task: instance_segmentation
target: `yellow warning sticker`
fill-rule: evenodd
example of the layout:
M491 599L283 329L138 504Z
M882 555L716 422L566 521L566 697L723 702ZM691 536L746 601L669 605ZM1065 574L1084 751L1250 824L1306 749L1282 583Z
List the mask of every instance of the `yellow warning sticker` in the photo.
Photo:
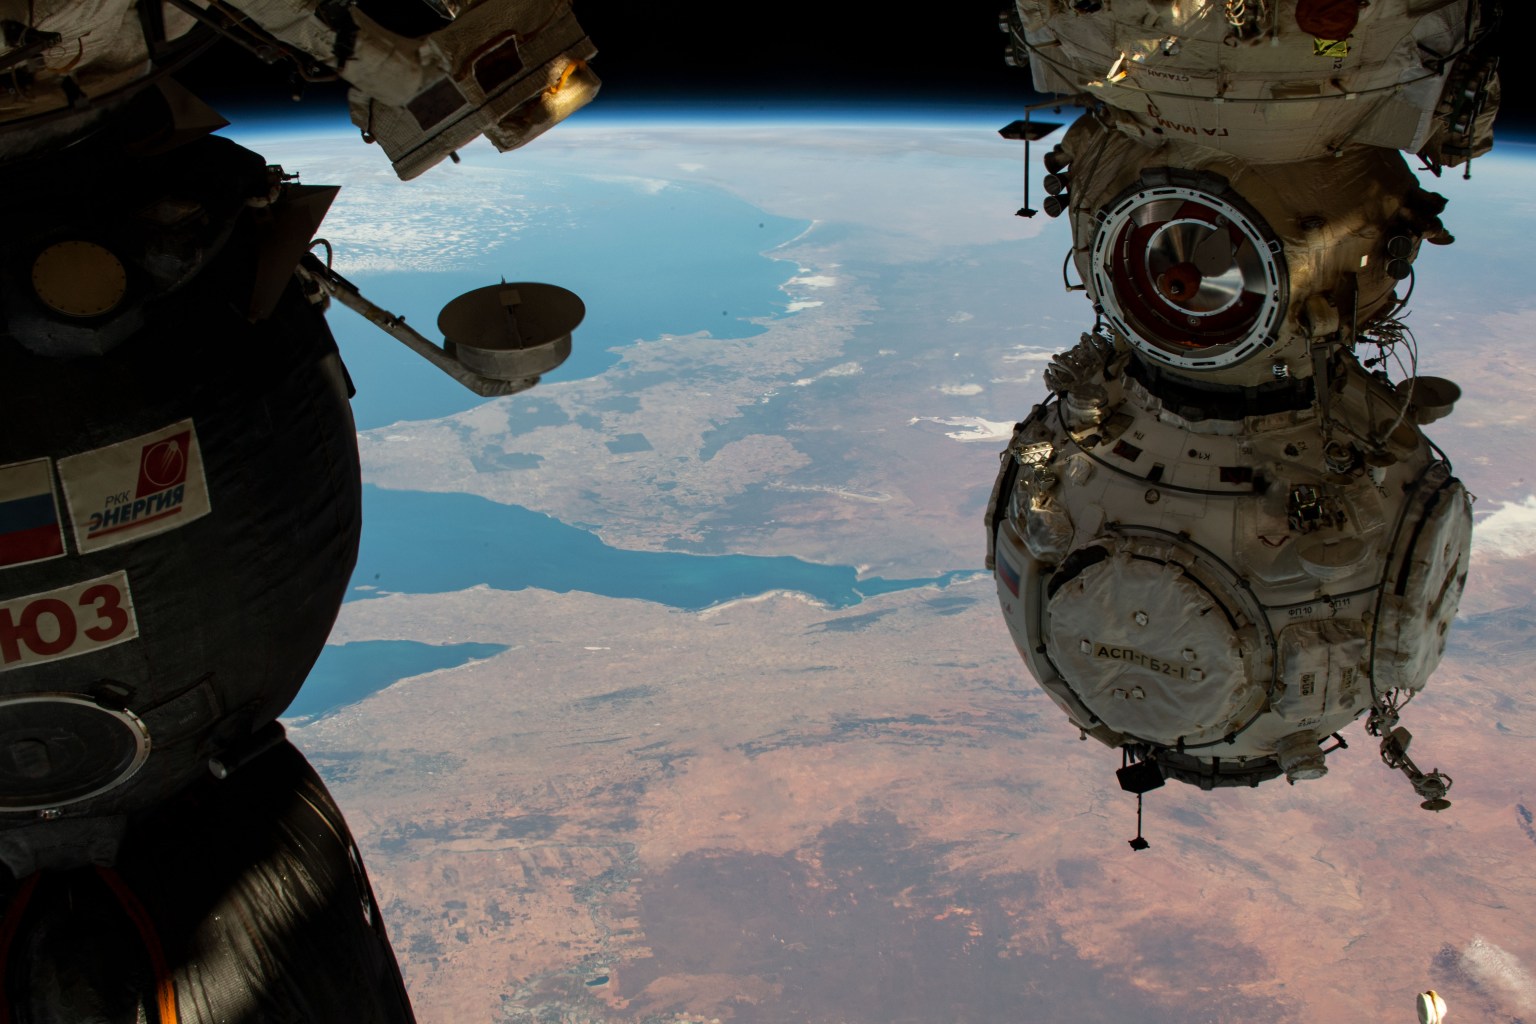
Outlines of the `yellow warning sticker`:
M1338 58L1346 57L1349 52L1349 44L1347 40L1335 40L1319 38L1314 38L1314 55L1319 57Z

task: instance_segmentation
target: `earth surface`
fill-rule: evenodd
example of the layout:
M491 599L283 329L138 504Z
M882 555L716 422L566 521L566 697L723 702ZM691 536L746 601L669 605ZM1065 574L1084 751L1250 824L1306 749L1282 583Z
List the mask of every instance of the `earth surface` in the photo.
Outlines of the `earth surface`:
M880 119L763 113L716 121L581 115L514 155L475 146L411 184L396 182L382 155L332 127L252 129L241 139L310 182L345 186L324 227L340 271L430 335L437 308L457 293L497 280L549 280L581 292L590 310L572 361L523 396L479 402L342 308L330 314L356 383L369 538L326 654L290 714L290 733L335 790L362 847L422 1022L1173 1022L1412 1021L1414 993L1434 986L1461 1021L1536 1019L1536 821L1533 570L1536 566L1536 389L1527 355L1533 301L1527 273L1536 151L1515 144L1438 183L1457 244L1422 256L1411 310L1423 372L1457 379L1466 396L1431 432L1479 500L1474 571L1445 663L1407 714L1419 763L1454 775L1453 809L1427 814L1357 725L1322 782L1211 794L1172 784L1147 798L1148 852L1134 853L1135 801L1116 787L1117 754L1079 737L1025 673L999 615L983 556L982 511L1010 425L1045 396L1038 371L1092 322L1086 301L1062 288L1065 223L1019 219L1021 152L994 131L1015 115L1005 110Z

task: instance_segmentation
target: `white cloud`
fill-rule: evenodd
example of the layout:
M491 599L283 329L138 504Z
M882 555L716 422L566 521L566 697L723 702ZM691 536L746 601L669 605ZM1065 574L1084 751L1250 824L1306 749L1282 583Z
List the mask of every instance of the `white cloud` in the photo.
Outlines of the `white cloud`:
M825 304L820 300L798 300L789 303L786 308L786 312L795 312L806 309L819 307Z
M938 386L938 390L943 394L954 396L971 396L979 394L985 390L982 385L974 383Z
M1460 953L1461 964L1466 974L1486 990L1504 995L1523 1013L1536 1010L1536 980L1517 958L1505 950L1478 935Z
M671 183L662 179L623 175L589 174L584 176L589 180L602 183L624 185L635 189L643 194L650 195L656 195L667 189Z
M1501 506L1476 523L1473 536L1473 550L1488 557L1519 558L1536 554L1536 494L1517 502L1511 501L1501 502Z
M1001 357L1004 362L1049 362L1057 353L1051 350L1031 349L1025 346L1015 346L1012 352Z
M790 279L785 283L786 287L792 285L798 285L811 288L825 288L834 286L839 282L836 277L824 274L802 274Z
M826 378L844 377L857 375L862 373L862 366L857 362L848 362L832 367L812 377L802 378L792 382L790 386L799 387L805 387L819 380Z
M942 426L959 427L964 429L946 432L946 436L958 441L967 442L983 441L992 442L1011 439L1015 425L1013 421L991 421L978 417L964 417L914 417L908 422L913 425L922 422L934 423Z
M960 324L974 319L974 314L962 311L953 314L946 318L948 323L955 324Z

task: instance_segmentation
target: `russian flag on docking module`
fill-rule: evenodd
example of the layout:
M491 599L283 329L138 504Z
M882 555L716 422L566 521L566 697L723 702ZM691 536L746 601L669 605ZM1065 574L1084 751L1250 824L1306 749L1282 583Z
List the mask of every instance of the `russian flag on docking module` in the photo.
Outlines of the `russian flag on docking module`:
M0 568L40 561L65 555L65 548L51 466L47 458L0 466Z

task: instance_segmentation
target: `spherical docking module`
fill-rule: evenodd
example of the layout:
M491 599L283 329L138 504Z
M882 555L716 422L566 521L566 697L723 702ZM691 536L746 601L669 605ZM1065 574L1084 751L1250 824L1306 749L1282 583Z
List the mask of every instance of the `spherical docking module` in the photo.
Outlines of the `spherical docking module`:
M1009 628L1031 671L1084 734L1123 749L1122 786L1139 794L1171 777L1208 787L1320 778L1347 722L1363 715L1387 765L1405 772L1429 809L1443 808L1450 779L1412 763L1398 713L1438 663L1466 576L1471 500L1421 429L1454 403L1454 384L1417 375L1416 344L1402 317L1420 244L1452 241L1439 219L1446 200L1421 188L1397 149L1416 153L1435 174L1487 150L1498 92L1491 41L1498 5L1477 0L1385 0L1365 6L1317 0L1127 4L1017 0L1003 19L1011 63L1031 66L1036 86L1089 109L1046 157L1046 214L1070 216L1076 272L1096 314L1092 330L1044 374L1051 396L1016 427L988 510L989 558ZM1405 372L1395 384L1383 370L1396 362Z
M1076 348L1057 357L1044 376L1053 396L1019 425L1004 458L988 520L999 594L1011 631L1032 672L1081 729L1169 776L1208 787L1318 778L1327 772L1323 743L1364 714L1389 766L1404 769L1429 807L1442 808L1449 779L1413 767L1397 714L1438 663L1465 579L1471 528L1470 498L1419 427L1447 413L1457 391L1451 382L1413 375L1397 383L1364 367L1356 352L1376 347L1375 364L1403 351L1417 359L1395 294L1423 240L1448 241L1437 217L1444 200L1419 188L1398 154L1359 146L1333 162L1347 196L1322 187L1331 171L1316 160L1256 170L1200 147L1164 146L1148 154L1086 118L1067 135L1062 151L1093 150L1117 157L1085 167L1073 208L1074 254L1100 319Z
M1465 578L1472 524L1469 497L1413 421L1409 396L1344 359L1334 375L1344 383L1325 420L1311 402L1253 417L1192 419L1175 412L1139 379L1134 355L1098 335L1086 335L1077 349L1058 357L1047 378L1056 393L1019 424L1003 458L988 522L998 593L1010 631L1031 672L1083 733L1158 765L1163 775L1207 787L1257 784L1283 774L1292 782L1326 774L1322 744L1355 718L1369 714L1376 729L1390 733L1398 707L1421 688L1438 662Z

